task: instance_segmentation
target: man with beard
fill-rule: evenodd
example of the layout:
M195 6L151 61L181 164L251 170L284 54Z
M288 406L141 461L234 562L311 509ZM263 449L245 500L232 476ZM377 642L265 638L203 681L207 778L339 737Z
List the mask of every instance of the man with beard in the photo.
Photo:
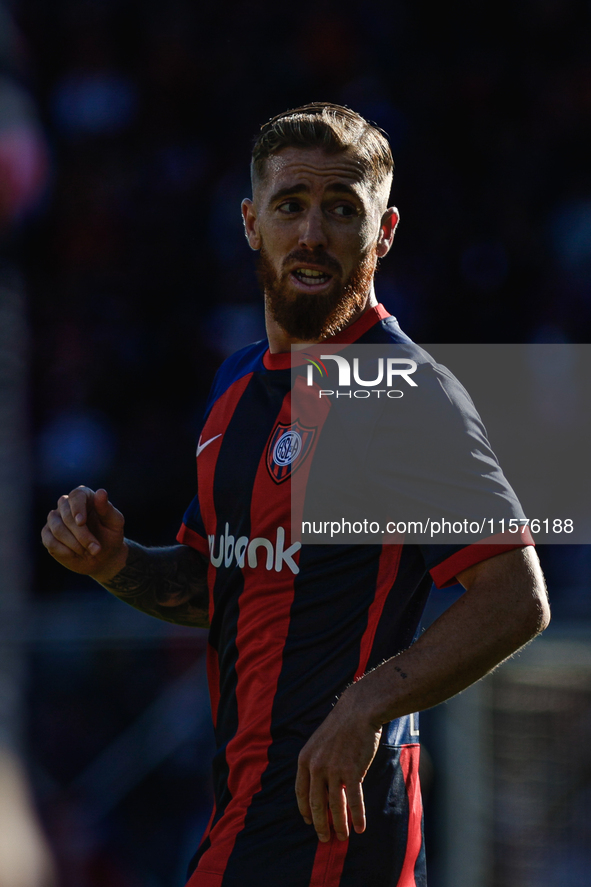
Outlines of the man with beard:
M109 501L106 491L80 487L60 499L41 535L50 553L66 567L91 576L124 601L160 619L209 628L208 668L217 750L213 765L215 808L190 869L190 887L373 887L384 884L411 887L425 884L416 712L445 700L480 678L546 626L549 616L543 580L535 553L525 538L500 545L302 545L291 522L291 475L309 476L322 429L292 417L291 345L411 342L377 300L372 286L376 263L389 252L399 215L388 203L393 165L385 135L346 107L317 102L273 118L263 126L252 156L253 197L241 205L248 244L260 253L259 273L264 293L268 340L243 349L225 362L214 381L197 450L198 492L186 513L176 547L149 550L123 538L123 517ZM471 475L479 493L514 497L491 455L477 416L453 379L440 397L462 417ZM432 578L441 586L460 581L467 592L413 644Z

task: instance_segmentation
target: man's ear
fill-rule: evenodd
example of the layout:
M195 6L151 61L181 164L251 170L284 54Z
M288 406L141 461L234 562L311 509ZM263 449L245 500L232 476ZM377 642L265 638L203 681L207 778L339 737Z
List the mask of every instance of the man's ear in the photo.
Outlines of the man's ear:
M254 204L251 199L246 198L242 201L241 208L245 231L245 235L248 241L250 248L258 251L261 247L261 241L258 229L258 223L257 216Z
M383 215L380 224L380 229L377 244L377 254L379 258L384 257L389 251L392 245L396 228L400 219L398 211L395 207L390 207Z

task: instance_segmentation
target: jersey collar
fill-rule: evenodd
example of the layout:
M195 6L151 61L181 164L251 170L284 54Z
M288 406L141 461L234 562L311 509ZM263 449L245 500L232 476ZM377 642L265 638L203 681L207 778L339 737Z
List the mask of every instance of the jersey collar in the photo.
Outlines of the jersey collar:
M377 323L391 316L381 303L362 314L356 321L333 337L325 340L322 344L337 344L348 345L356 341L372 327ZM304 364L304 357L298 360L297 353L285 352L271 354L268 347L263 357L263 362L266 369L274 370L281 369L288 369L295 365Z

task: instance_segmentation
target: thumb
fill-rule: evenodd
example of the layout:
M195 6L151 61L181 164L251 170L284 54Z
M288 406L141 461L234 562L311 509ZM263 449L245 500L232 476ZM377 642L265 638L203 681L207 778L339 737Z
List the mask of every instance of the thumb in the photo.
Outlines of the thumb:
M107 491L101 488L96 491L94 498L94 510L102 525L108 529L117 530L121 528L124 522L123 515L110 503Z

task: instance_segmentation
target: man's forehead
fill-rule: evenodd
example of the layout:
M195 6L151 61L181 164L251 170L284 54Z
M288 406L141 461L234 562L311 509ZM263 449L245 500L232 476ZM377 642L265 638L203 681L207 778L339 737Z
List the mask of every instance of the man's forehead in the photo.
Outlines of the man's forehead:
M261 185L266 189L275 190L280 187L310 180L315 180L325 186L334 182L342 182L351 186L367 184L367 175L357 154L350 148L338 153L330 153L320 148L309 148L287 147L266 159L265 176Z

